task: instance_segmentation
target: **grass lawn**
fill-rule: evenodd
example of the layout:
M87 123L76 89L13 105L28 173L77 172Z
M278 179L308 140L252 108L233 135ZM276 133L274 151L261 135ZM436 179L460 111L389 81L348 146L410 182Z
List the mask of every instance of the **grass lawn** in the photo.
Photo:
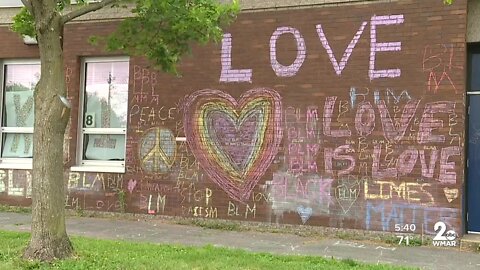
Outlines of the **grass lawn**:
M75 258L56 262L50 265L33 262L28 262L18 259L28 240L29 234L23 233L0 231L0 269L10 270L19 269L115 269L262 269L286 269L290 270L297 269L317 269L321 270L338 269L370 269L374 270L387 269L408 269L390 266L361 264L351 260L335 260L318 257L296 256L281 256L262 253L252 253L235 249L218 248L209 246L199 248L168 245L162 245L143 243L136 243L124 241L114 241L100 240L78 237L72 238L76 252Z

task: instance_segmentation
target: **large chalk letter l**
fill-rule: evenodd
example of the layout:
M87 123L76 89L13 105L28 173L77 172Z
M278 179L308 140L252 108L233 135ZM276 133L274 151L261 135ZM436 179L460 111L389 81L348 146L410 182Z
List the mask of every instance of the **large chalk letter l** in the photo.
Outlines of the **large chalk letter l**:
M225 33L223 36L222 42L221 63L222 67L221 71L220 82L252 82L251 78L252 76L252 69L232 69L232 59L231 55L232 45L232 37L230 33Z

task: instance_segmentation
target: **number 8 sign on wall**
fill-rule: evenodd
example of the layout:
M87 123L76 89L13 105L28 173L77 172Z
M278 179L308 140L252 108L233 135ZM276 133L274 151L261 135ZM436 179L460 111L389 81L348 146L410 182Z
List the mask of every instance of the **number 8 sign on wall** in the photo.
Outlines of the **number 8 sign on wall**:
M88 114L85 114L85 127L87 128L91 128L95 127L95 114L90 113L86 113Z

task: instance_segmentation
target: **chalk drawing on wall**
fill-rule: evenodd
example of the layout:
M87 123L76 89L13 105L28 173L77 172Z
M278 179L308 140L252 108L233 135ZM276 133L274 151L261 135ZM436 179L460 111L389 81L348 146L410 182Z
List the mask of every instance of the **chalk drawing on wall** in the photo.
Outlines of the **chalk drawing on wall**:
M303 224L304 224L309 220L313 213L313 209L310 207L305 207L301 205L297 207L297 212L299 215L301 219Z
M228 94L218 90L207 89L198 91L190 95L185 101L184 128L188 143L193 154L210 178L217 184L234 200L241 201L248 199L252 190L260 178L268 168L277 154L283 134L281 126L282 108L280 95L274 90L263 88L255 88L246 92L237 100Z
M127 188L129 192L129 193L133 193L133 192L137 185L137 180L131 179L130 179L127 184Z
M296 212L301 216L298 210L299 206L312 208L312 213L321 214L329 214L330 206L333 201L333 196L331 193L333 179L329 178L325 178L317 174L305 175L293 175L287 172L278 171L273 173L272 181L267 182L267 187L271 200L271 208L275 215L282 215L286 212Z
M443 190L448 202L450 203L456 199L457 199L459 194L459 190L455 188L453 189L446 187Z
M160 127L154 127L145 131L139 146L139 154L143 170L152 173L167 173L174 163L176 154L176 142L172 131L168 129Z
M447 87L447 89L453 90L452 92L456 94L461 92L456 85L452 78L454 74L464 69L462 65L455 64L454 57L454 52L455 44L434 44L425 46L423 58L423 71L428 74L427 85L427 91L437 94L441 86Z
M348 213L357 200L359 196L361 188L361 181L355 176L349 175L345 175L347 176L342 176L342 178L338 180L338 183L335 189L335 197L338 203L342 209L344 214Z
M3 179L0 181L0 193L6 192L7 191L5 183Z

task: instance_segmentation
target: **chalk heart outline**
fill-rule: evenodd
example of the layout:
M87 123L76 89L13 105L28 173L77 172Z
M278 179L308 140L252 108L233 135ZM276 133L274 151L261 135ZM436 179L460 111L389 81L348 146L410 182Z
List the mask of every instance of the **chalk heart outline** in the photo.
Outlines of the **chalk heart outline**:
M242 203L249 198L252 190L271 164L278 152L283 135L281 124L282 114L281 96L274 90L266 88L254 88L244 93L238 100L226 93L218 90L206 89L197 91L186 98L184 105L184 127L186 136L190 149L202 168L211 179L227 193L229 197ZM234 164L228 151L220 144L216 134L216 129L212 127L213 116L217 117L221 116L235 126L236 131L239 131L248 118L255 116L257 121L255 128L255 133L251 148L242 165ZM245 146L237 146L244 148Z
M447 200L450 203L456 199L457 199L459 194L459 190L455 188L450 189L452 188L445 187L443 190Z
M347 214L350 210L351 208L358 198L360 193L361 185L359 180L343 180L335 189L335 197L338 203L342 209L344 214ZM344 189L348 191L352 189L356 189L357 190L355 198L349 199L343 199L339 198L340 196L340 191Z
M301 205L297 207L297 212L299 215L301 219L303 224L304 224L309 220L313 213L313 209L310 207L305 207L302 205Z
M131 179L128 181L127 188L129 192L129 193L133 193L134 190L137 185L137 180Z

